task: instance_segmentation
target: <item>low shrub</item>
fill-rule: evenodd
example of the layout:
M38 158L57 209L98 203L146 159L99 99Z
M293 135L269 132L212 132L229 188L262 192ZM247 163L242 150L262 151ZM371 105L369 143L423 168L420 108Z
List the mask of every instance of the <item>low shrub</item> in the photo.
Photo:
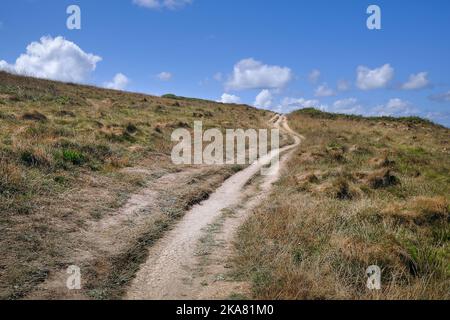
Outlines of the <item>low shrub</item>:
M75 165L82 165L84 164L86 160L85 156L81 153L73 150L63 150L62 153L63 159L66 161L70 162Z

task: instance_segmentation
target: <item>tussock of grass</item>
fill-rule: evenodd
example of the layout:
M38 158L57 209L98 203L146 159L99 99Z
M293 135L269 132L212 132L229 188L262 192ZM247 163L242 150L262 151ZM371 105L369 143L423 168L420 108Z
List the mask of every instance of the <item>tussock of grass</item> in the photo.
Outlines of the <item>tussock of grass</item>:
M367 178L367 182L371 188L375 189L384 188L398 184L399 182L398 178L394 175L392 174L391 170L387 169L382 169L377 171L376 171L369 174Z
M440 196L436 197L416 197L405 203L395 203L388 206L381 212L385 217L392 218L403 223L413 223L417 225L429 224L433 224L439 221L445 224L450 217L449 203L445 197Z
M252 282L253 298L264 299L449 299L450 275L449 199L450 191L449 130L418 119L363 118L328 114L310 110L304 110L290 115L290 127L307 137L287 167L279 183L275 184L273 193L255 212L242 228L236 245L238 253L234 260L237 277ZM382 291L376 292L367 290L365 270L371 265L378 265L382 270Z
M22 119L25 120L42 121L47 121L48 118L43 114L37 111L31 111L33 112L28 112L22 115Z
M8 195L16 193L22 191L24 188L24 179L18 167L5 160L1 159L2 164L0 167L0 195Z

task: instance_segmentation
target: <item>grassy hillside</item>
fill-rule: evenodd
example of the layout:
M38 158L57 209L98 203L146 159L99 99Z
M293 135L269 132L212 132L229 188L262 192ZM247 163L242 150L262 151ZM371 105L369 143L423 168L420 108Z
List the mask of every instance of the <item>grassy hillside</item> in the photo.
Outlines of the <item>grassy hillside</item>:
M291 128L304 135L306 139L288 165L272 194L241 229L237 246L239 254L236 258L237 277L251 281L254 298L269 299L450 299L450 228L449 224L450 182L450 130L417 118L366 118L331 114L308 109L292 113L289 117ZM382 268L382 291L376 292L367 290L365 270L372 264Z
M0 257L0 298L21 298L62 268L73 263L83 264L84 269L90 270L88 275L84 274L88 295L95 298L106 297L111 294L109 285L114 282L118 288L132 276L134 270L122 270L132 259L136 264L143 259L142 253L146 245L150 243L191 205L205 196L213 186L218 184L236 169L231 167L212 168L182 179L177 179L156 197L161 202L153 212L152 221L143 223L138 231L132 228L112 229L110 238L119 238L127 231L132 234L123 239L120 249L117 245L97 244L98 239L89 239L104 219L123 206L131 195L166 176L190 169L175 167L170 162L172 143L169 136L176 127L192 128L194 120L202 120L205 127L234 128L266 128L270 113L242 105L227 105L202 100L182 98L170 95L163 98L16 76L0 72ZM116 266L123 267L114 274Z

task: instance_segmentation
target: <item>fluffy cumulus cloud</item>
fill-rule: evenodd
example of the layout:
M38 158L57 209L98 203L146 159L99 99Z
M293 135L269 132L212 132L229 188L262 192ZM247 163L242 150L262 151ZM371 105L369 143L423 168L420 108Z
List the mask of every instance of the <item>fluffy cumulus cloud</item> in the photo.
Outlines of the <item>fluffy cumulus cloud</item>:
M26 53L19 56L14 64L10 64L2 60L0 62L0 70L2 70L14 73L48 79L71 82L84 82L91 72L95 71L97 63L103 58L93 54L84 52L79 46L72 42L65 39L61 36L54 38L47 36L41 38L39 42L33 42L27 46Z
M217 102L233 104L237 104L241 103L241 98L235 95L224 93L221 97L221 99Z
M431 95L429 98L434 101L439 102L450 102L450 89L449 91L442 93Z
M228 89L236 90L255 89L278 89L284 87L292 78L292 72L289 68L264 64L262 62L254 60L253 58L250 58L239 61L234 67L233 73L226 85Z
M427 72L421 72L419 73L410 75L409 80L405 83L402 86L403 89L408 90L416 90L424 88L428 86L429 85L428 74Z
M321 85L315 90L315 96L318 97L325 97L334 96L335 94L334 90L328 87L329 86L325 83Z
M394 69L388 64L387 64L375 69L370 69L364 66L359 66L357 69L357 81L356 83L357 87L363 90L370 90L374 89L383 88L387 86L387 85L392 79L394 75Z
M128 84L130 82L129 81L128 77L121 73L117 73L119 74L116 74L111 82L108 82L104 85L106 88L118 90L124 90Z
M173 75L169 72L162 72L157 75L158 79L160 79L162 81L170 81L172 79Z
M315 69L316 70L312 70L308 76L308 80L312 83L314 84L317 83L321 75L321 72L319 70Z
M408 116L418 114L419 111L409 102L403 100L399 98L394 98L389 100L386 104L378 106L373 111L374 115L383 116Z
M178 9L184 7L184 6L192 3L192 0L133 0L133 3L139 6L151 9L161 9L165 8L173 10Z
M254 103L255 106L261 108L270 108L272 105L272 94L269 90L265 89L261 91L257 96Z

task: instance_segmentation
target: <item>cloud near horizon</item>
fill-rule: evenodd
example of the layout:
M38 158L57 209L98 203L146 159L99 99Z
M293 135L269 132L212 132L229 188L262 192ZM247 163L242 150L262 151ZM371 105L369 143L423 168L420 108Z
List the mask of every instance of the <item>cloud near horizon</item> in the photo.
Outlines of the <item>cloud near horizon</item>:
M235 95L224 93L221 97L221 99L217 101L219 102L229 104L240 104L241 102L241 98Z
M240 60L234 67L233 73L226 84L226 88L229 90L263 89L279 89L284 87L292 80L292 70L286 67L274 66L265 64L252 58Z
M419 110L413 106L410 102L398 98L389 99L389 100L386 104L375 107L372 114L379 116L406 116L417 115L419 114Z
M323 106L321 105L319 100L314 99L308 100L304 98L299 98L285 97L281 102L274 110L275 111L279 112L286 113L299 109L310 108L314 108L322 110Z
M124 90L127 86L129 84L129 80L128 77L121 73L117 73L119 74L116 74L111 82L107 82L104 86L109 89L120 90Z
M355 114L359 115L365 112L363 107L356 98L345 98L347 99L336 100L330 108L327 107L326 111L331 112L349 114Z
M408 101L397 98L390 99L385 103L374 107L363 105L357 98L351 97L334 101L332 104L322 104L318 99L292 98L284 98L276 108L273 108L274 111L285 113L291 112L299 109L312 108L326 112L344 114L348 114L368 116L393 116L397 117L406 116L425 116L418 108Z

